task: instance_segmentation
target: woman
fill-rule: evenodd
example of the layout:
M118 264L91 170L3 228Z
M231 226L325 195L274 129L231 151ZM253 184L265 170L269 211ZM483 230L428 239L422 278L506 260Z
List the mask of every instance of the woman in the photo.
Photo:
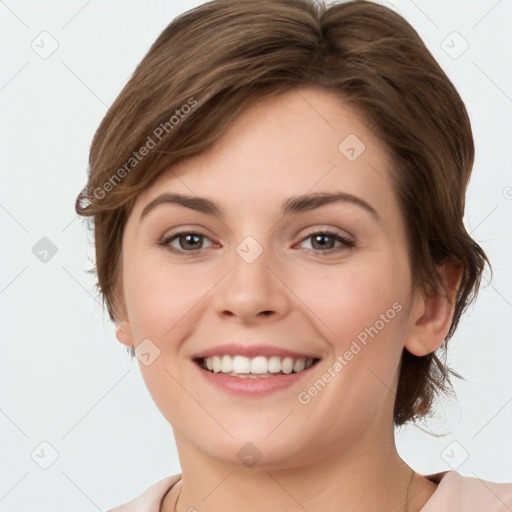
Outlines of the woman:
M512 505L512 484L485 483L450 471L427 476L415 472L397 455L393 428L425 417L432 409L436 395L449 390L449 371L434 353L452 337L464 309L475 298L487 257L463 226L465 192L474 159L471 126L462 100L412 27L391 9L363 0L326 6L307 0L247 1L214 0L179 16L160 35L102 121L91 146L89 182L77 199L77 213L94 218L98 282L119 339L138 358L149 392L174 431L183 474L161 480L132 502L114 511L271 510L373 511L508 510Z

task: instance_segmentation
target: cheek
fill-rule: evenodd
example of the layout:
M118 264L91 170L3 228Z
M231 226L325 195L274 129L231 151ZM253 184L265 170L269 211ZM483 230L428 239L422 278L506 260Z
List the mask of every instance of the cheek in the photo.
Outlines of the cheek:
M339 397L343 395L343 404L335 407L339 414L335 420L343 421L343 414L357 414L362 425L367 423L369 418L388 396L389 389L393 389L393 381L398 375L396 371L400 360L407 323L407 282L398 265L375 258L371 265L367 262L323 269L324 274L317 273L314 280L303 281L301 290L297 293L313 314L307 313L331 348L331 356L324 362L322 379L329 383L322 395L323 399L317 401L315 407L332 407L333 403L339 404ZM306 385L315 387L315 380ZM314 287L307 284L315 283Z
M161 258L144 257L142 253L139 258L135 257L130 260L126 266L124 278L125 294L132 327L139 337L149 338L157 340L161 343L175 336L187 326L187 319L194 317L194 308L198 306L218 279L218 272L211 271L205 268L200 272L190 266L172 265Z
M355 263L333 267L326 266L313 277L303 278L296 285L298 290L297 294L308 308L318 316L317 325L322 326L322 332L327 339L331 340L336 349L342 349L345 344L358 336L364 338L365 330L377 323L377 328L382 327L382 321L386 322L386 327L392 323L397 324L400 316L398 310L403 310L407 287L398 265L389 265L382 259L378 261Z
M288 295L290 308L302 310L337 353L345 350L352 340L372 336L366 331L376 324L377 330L382 324L381 315L385 316L384 321L391 319L380 332L399 331L400 317L395 303L403 304L408 288L406 276L407 261L398 249L390 246L385 250L363 252L339 264L316 264L294 265L281 269L280 274L293 294L284 285L280 292ZM188 332L192 332L197 316L210 302L220 277L224 273L217 263L204 261L189 265L170 263L165 254L157 252L141 250L129 253L124 269L125 296L134 334L139 339L150 338L163 346L163 342L169 343L171 339L185 339Z

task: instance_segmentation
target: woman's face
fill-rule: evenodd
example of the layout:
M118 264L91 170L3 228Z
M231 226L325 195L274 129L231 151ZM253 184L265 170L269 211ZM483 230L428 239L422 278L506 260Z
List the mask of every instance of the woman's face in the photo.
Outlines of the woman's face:
M198 156L180 162L165 173L138 197L125 228L122 251L122 298L125 308L118 332L120 342L135 345L143 377L158 407L173 427L179 449L190 450L226 462L272 468L302 463L342 450L354 452L381 446L383 437L392 434L393 407L401 354L420 311L416 294L412 294L404 224L388 171L389 162L380 141L370 132L362 119L338 98L320 89L305 88L268 99L245 112L215 146ZM188 196L189 200L172 201L173 194Z

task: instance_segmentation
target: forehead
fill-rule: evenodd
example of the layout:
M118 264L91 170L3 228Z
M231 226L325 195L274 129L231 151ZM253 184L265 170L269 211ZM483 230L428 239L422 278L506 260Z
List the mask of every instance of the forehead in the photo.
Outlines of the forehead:
M183 160L175 164L138 197L135 208L140 213L146 204L164 191L173 191L191 195L211 196L241 212L248 205L260 204L268 209L274 201L280 207L284 197L312 192L342 191L363 197L378 209L386 208L387 202L394 199L387 173L389 159L382 143L370 130L367 120L353 107L339 97L322 89L311 87L298 89L274 96L262 98L242 113L215 144L200 154Z

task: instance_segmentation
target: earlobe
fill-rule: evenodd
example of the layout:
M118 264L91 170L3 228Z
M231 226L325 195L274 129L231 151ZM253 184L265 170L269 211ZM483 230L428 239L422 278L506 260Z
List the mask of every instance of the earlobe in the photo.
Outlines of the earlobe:
M123 282L119 281L114 287L113 291L114 303L114 311L116 331L116 337L119 342L129 347L133 347L134 345L130 322L127 319L128 317L121 284Z
M116 321L116 337L119 342L127 346L134 346L133 342L133 338L130 325L128 321Z
M413 324L410 329L404 346L412 354L418 356L424 356L435 351L440 347L447 335L451 325L455 308L455 302L462 275L462 268L455 260L450 259L438 269L442 279L442 289L438 292L431 290L426 298L418 292L415 297L412 311L414 315L412 319Z

